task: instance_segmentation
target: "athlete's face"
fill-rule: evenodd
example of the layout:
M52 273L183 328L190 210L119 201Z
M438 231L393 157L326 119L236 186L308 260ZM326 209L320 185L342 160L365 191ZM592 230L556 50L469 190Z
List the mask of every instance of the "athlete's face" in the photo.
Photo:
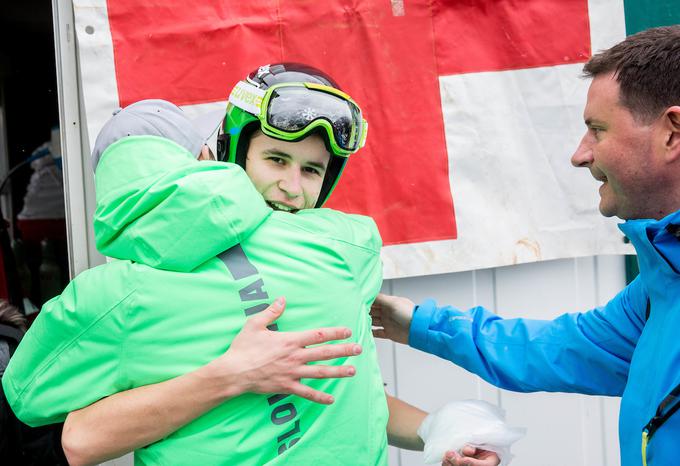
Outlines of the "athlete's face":
M302 209L313 208L316 204L330 159L330 155L321 137L317 135L311 135L298 142L288 142L275 139L265 135L258 129L251 138L246 157L246 172L269 206L277 210L295 212Z

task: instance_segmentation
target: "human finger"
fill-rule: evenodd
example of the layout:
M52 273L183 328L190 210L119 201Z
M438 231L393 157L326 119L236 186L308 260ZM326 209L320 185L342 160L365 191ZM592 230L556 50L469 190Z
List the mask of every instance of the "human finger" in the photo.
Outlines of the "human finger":
M328 360L359 355L362 351L362 348L360 344L352 343L348 343L344 344L327 344L304 349L302 358L303 362L307 362Z
M296 343L300 346L305 346L314 345L336 340L340 340L348 338L351 336L351 329L344 327L328 327L322 328L298 332L291 332Z
M245 326L249 326L255 328L265 328L275 322L282 314L285 309L286 302L284 297L278 297L274 302L262 311L254 315L247 320Z
M454 453L456 452L447 452L444 457L442 461L442 466L460 466L460 464L457 460L461 457L458 455Z
M331 404L335 401L333 396L321 391L313 389L308 386L298 382L296 382L286 391L292 394L320 404Z
M382 328L375 328L377 329L372 329L373 336L376 338L388 339L388 337L386 334L385 330Z
M496 457L492 457L484 459L477 459L465 456L465 457L459 455L457 456L446 456L442 462L442 466L498 466L499 461Z
M467 457L460 457L460 458L449 464L453 466L496 466L500 463L493 458L482 459L478 459Z
M467 456L474 456L477 451L477 448L470 445L464 445L461 449L460 451L462 455Z
M470 466L498 466L500 463L500 459L496 453L486 450L469 445L465 445L461 450L461 454L469 458L469 462Z
M442 462L442 466L473 466L469 462L470 458L466 458L462 456L456 451L447 451Z
M356 370L353 366L339 366L317 365L306 365L296 370L296 375L303 379L342 378L355 376Z

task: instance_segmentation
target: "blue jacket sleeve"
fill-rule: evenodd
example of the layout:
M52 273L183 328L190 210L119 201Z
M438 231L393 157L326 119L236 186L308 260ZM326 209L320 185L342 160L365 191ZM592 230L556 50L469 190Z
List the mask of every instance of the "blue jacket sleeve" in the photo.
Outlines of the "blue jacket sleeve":
M554 391L617 396L622 394L626 384L631 358L645 322L647 294L640 279L636 279L605 306L583 313L565 314L553 320L504 319L479 306L464 312L451 307L438 308L433 300L428 300L416 307L410 329L409 342L411 346L449 360L501 388L520 392L541 391Z

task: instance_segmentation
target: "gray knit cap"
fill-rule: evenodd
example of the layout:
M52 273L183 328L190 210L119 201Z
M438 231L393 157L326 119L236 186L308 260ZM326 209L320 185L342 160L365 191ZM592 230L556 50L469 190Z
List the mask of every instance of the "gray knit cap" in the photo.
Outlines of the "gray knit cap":
M122 109L116 110L111 118L104 126L97 137L92 154L93 171L95 170L103 152L112 144L121 139L128 136L157 136L169 139L184 147L192 154L198 157L205 142L205 138L201 136L193 124L179 107L165 100L151 99L136 102Z

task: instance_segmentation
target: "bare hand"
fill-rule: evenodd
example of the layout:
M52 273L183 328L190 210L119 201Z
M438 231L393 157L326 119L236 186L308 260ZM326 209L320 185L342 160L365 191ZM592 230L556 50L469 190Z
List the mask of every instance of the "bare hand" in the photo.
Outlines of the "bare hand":
M500 463L500 459L496 453L467 445L461 450L462 455L454 451L447 452L442 463L442 466L498 466Z
M355 374L355 368L351 366L308 365L309 362L327 360L358 355L362 350L361 345L355 343L329 344L307 348L308 346L351 337L350 329L341 327L323 328L298 332L288 332L272 331L266 328L281 316L285 307L285 299L279 298L266 309L248 319L243 328L234 339L228 351L205 367L209 374L219 377L220 374L227 374L232 385L238 384L238 394L248 392L268 394L277 393L293 394L321 404L330 404L334 401L332 396L299 383L301 378L331 378L350 377Z
M370 314L372 318L372 325L377 328L373 329L373 335L378 338L384 338L392 340L399 343L408 344L408 338L413 312L415 305L411 300L401 297L379 294L376 299L371 308Z

